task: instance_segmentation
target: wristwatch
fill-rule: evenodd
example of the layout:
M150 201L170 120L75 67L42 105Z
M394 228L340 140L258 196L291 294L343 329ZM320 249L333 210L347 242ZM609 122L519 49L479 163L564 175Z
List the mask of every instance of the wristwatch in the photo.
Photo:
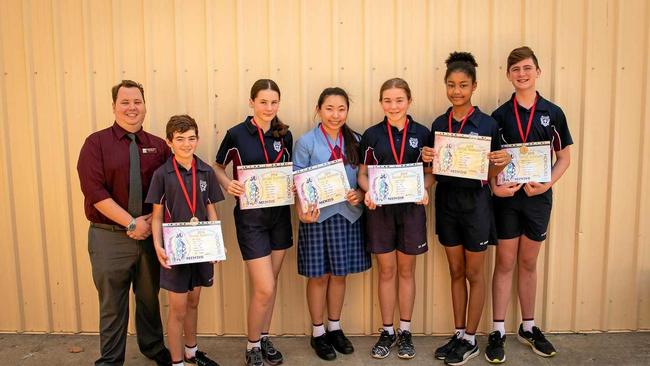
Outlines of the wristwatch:
M132 218L128 225L127 224L126 230L130 232L135 230L136 228L136 219L134 218Z

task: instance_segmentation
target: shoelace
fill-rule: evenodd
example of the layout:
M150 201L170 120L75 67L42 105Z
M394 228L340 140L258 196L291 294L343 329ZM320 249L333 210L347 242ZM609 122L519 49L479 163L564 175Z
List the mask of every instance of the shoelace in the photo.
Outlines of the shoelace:
M277 352L275 348L274 349L274 344L272 343L270 339L267 338L264 342L267 354L274 354Z
M263 364L263 360L262 356L261 351L260 349L257 349L257 352L254 348L249 354L250 354L250 358L253 364L255 365L259 364Z
M414 348L412 341L412 336L410 332L402 332L399 338L398 339L399 346L408 350L410 350Z

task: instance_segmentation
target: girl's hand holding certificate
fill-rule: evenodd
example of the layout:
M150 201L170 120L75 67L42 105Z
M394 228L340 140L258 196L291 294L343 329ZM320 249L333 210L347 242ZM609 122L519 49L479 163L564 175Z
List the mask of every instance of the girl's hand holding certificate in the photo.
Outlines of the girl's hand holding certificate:
M346 198L349 203L354 206L356 206L360 204L364 199L364 195L362 191L358 190L349 190L347 193Z

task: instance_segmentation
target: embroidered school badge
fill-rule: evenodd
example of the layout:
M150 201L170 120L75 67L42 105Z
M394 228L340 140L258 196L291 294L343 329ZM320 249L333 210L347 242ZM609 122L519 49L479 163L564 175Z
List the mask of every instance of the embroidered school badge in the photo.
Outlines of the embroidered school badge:
M201 192L205 192L207 188L207 181L201 180L200 181L200 190Z
M548 127L550 123L550 116L541 116L540 119L541 124L545 127Z
M409 145L413 148L417 148L418 146L418 142L419 142L417 138L412 137L410 138L409 139Z
M273 147L276 152L280 152L281 148L282 145L280 141L274 141L273 146Z

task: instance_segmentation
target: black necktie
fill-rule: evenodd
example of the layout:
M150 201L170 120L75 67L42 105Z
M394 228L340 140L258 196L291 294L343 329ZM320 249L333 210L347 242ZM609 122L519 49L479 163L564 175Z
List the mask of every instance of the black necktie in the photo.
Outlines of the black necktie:
M142 215L142 185L140 173L140 158L135 134L129 132L128 136L131 140L129 149L130 155L129 187L128 211L134 218Z

